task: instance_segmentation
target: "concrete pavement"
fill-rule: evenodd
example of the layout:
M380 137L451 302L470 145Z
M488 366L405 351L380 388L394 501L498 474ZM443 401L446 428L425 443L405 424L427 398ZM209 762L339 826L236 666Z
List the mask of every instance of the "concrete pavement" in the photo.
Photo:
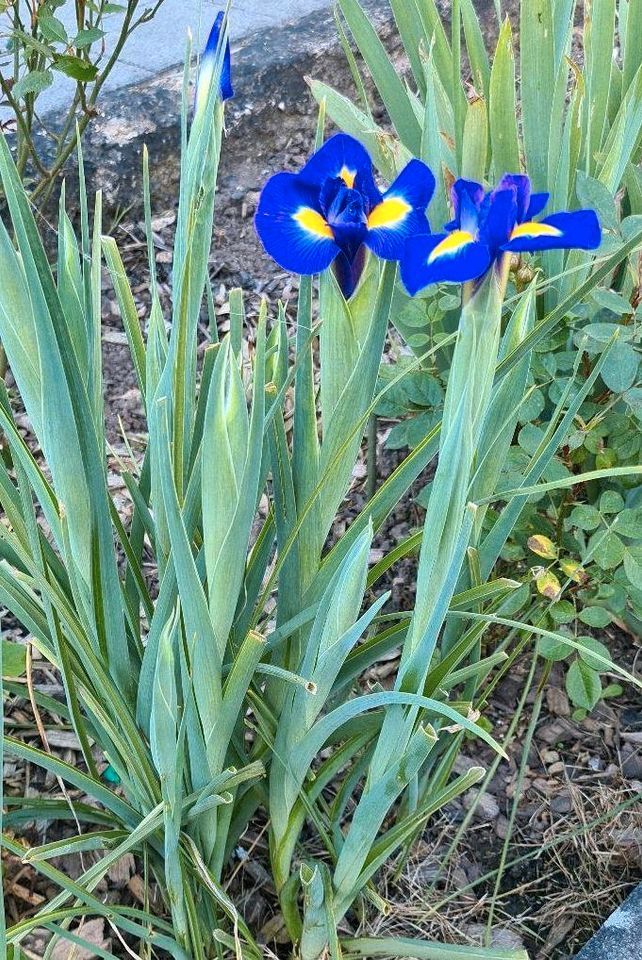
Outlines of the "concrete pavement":
M164 0L154 19L140 26L129 39L101 95L114 91L131 84L141 83L168 69L183 62L187 32L191 29L195 50L203 45L217 11L224 6L224 0ZM332 0L233 0L230 16L230 31L232 42L248 39L268 29L280 26L332 6ZM75 86L72 80L56 72L54 84L39 96L40 113L61 110L73 94ZM112 50L123 14L117 13L105 18L106 55ZM70 36L75 35L74 3L68 0L56 10L56 16L64 22ZM0 16L0 42L5 46L8 26L7 13ZM152 4L152 0L140 4L140 12Z

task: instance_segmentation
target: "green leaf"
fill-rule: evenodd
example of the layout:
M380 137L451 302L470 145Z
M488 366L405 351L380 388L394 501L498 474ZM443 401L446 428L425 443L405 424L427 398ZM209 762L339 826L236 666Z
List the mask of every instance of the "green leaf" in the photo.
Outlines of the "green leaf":
M640 358L636 350L628 343L619 340L614 343L602 369L601 376L607 387L615 393L622 393L628 390L637 381Z
M21 676L25 673L26 659L26 647L22 644L10 640L2 639L2 656L1 663L2 667L1 674L3 677L16 678Z
M597 307L605 309L620 317L626 317L632 315L634 310L629 300L620 294L610 289L604 288L598 288L591 294L591 300L595 303ZM632 338L633 330L620 326L617 329L618 336L623 340ZM600 323L593 326L599 327Z
M342 941L345 960L355 960L366 957L371 958L381 957L410 958L414 960L529 960L526 951L516 950L506 951L498 948L445 945L441 942L398 937L387 938L362 938Z
M542 637L538 642L538 653L545 659L553 661L558 661L566 659L572 653L573 649L570 644L566 644L560 637Z
M83 48L91 46L92 44L101 40L105 35L105 31L95 27L94 28L84 29L80 30L72 42L72 45L78 48Z
M16 100L22 99L29 94L37 95L53 83L53 76L50 70L35 70L27 73L13 85L12 94Z
M570 622L575 618L575 609L572 603L566 600L561 600L551 605L548 611L555 622L562 624Z
M584 73L587 88L585 136L587 169L593 171L608 123L607 114L611 80L614 70L612 66L613 56L615 16L615 0L600 0L585 8L584 27L584 50L586 66Z
M388 181L394 179L396 173L411 157L409 151L392 135L373 123L366 113L353 104L349 98L339 93L327 84L317 80L310 80L310 89L316 101L320 104L325 103L328 115L338 127L361 141L370 154L376 167Z
M642 128L642 64L640 64L636 74L622 102L611 127L603 150L601 154L604 158L598 171L598 177L607 187L615 193L620 185L628 164L631 159ZM609 37L609 61L612 56L613 38ZM613 0L602 0L605 6Z
M402 142L414 155L418 154L421 144L421 128L414 111L409 96L396 68L391 62L383 45L368 15L356 0L339 0L339 5L357 45L368 67L391 120Z
M573 704L588 711L592 710L600 698L602 691L602 686L599 674L582 659L577 659L570 665L566 678L566 691Z
M54 60L53 64L53 68L81 83L87 83L93 81L96 77L98 73L97 67L78 57L70 55L57 55Z
M611 615L605 608L597 606L590 606L584 608L579 615L579 619L584 623L592 627L599 628L606 627L611 621Z
M490 77L490 66L484 38L479 19L472 0L461 0L461 11L467 52L469 57L474 82L478 94L483 96L488 100Z
M69 43L68 35L64 24L56 17L50 13L45 8L40 11L38 15L38 26L44 38L52 42L58 42L67 46Z
M642 60L642 0L629 0L626 4L626 19L622 30L622 22L623 16L621 3L620 8L620 28L624 43L624 48L622 82L622 92L626 93L635 76L637 70Z
M595 529L600 525L601 520L599 511L593 506L584 504L580 504L573 508L569 517L569 521L571 525L583 530L588 531Z
M624 505L624 501L620 493L614 490L606 490L600 495L599 506L599 510L603 515L618 513L623 510Z
M405 51L410 63L415 81L420 91L424 95L424 63L421 57L423 38L422 26L414 0L391 0L390 4Z
M624 395L624 399L631 409L634 416L638 419L642 421L642 387L635 387L628 390Z
M631 538L640 538L642 531L642 507L622 510L614 520L613 527L619 535Z
M628 546L624 552L624 569L629 582L638 589L642 589L642 545Z
M535 190L547 190L549 138L551 121L551 99L555 84L554 53L553 7L552 0L528 0L520 4L520 54L522 126L527 169ZM517 170L517 166L506 169Z
M587 175L584 171L578 169L576 177L576 186L577 196L581 206L595 209L599 217L602 227L611 230L619 230L619 222L614 195L603 182Z
M488 144L488 121L486 103L483 99L479 98L469 103L466 114L464 129L461 176L468 179L483 181L486 173L486 164Z
M625 555L625 548L623 543L616 534L609 532L604 535L599 530L592 539L591 546L593 549L593 558L600 568L604 570L613 569L621 563Z
M507 17L501 29L490 77L490 96L489 109L492 161L495 177L499 178L506 171L517 172L521 169L517 128L517 113L515 97L515 65L510 21Z
M602 672L609 668L602 660L610 661L611 657L609 649L601 642L590 636L582 636L577 638L577 642L582 645L577 651L581 659L592 669L598 672ZM601 608L594 607L589 609L597 610ZM597 658L591 654L598 654ZM595 626L597 624L589 624Z
M605 470L607 471L616 466L618 460L616 452L611 448L604 447L603 449L597 452L595 459L595 465L598 470Z

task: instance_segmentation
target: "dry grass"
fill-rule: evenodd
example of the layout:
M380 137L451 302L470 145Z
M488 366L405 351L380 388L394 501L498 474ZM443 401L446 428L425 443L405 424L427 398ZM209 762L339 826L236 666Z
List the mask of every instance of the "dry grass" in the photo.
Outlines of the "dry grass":
M598 782L592 785L564 784L571 797L571 809L561 817L555 818L540 839L528 838L528 823L510 845L507 865L494 906L494 925L489 933L486 928L497 871L498 854L495 827L491 824L478 824L467 832L463 842L432 889L441 858L454 834L457 824L443 819L432 827L395 882L394 877L382 878L379 892L388 904L388 911L363 923L368 936L420 936L459 944L527 947L533 960L561 960L574 954L639 881L642 846L642 784L609 785Z

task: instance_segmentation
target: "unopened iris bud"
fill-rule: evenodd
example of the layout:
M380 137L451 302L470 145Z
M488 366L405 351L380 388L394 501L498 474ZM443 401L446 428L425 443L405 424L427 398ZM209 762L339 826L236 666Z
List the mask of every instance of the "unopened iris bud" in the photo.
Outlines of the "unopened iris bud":
M217 15L209 35L207 43L200 62L196 94L196 111L203 109L210 95L212 83L215 72L220 65L220 73L218 94L223 102L233 97L233 90L231 80L231 56L229 40L227 32L224 28L225 14L221 11ZM225 47L221 54L220 46L224 37Z

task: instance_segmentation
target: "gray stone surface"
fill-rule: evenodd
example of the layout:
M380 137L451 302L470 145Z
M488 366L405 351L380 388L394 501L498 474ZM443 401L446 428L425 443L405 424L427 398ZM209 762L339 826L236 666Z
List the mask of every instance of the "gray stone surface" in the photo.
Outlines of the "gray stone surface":
M160 73L183 62L188 29L192 33L195 51L203 45L216 12L224 6L224 0L165 0L155 18L148 23L142 24L130 37L104 89L104 93L147 80ZM330 9L333 0L233 0L230 16L230 35L233 42L249 38L261 32L304 17L319 10ZM58 74L55 83L41 94L39 102L41 112L60 110L73 95L75 87L73 80ZM105 20L107 56L113 48L122 14L113 14ZM69 0L55 13L67 26L69 34L73 36L74 16L74 4ZM7 14L0 16L0 38L7 31ZM141 10L152 3L141 3ZM379 0L381 6L385 6L386 0Z
M594 936L576 956L576 960L642 960L642 883L631 893L627 899L606 921Z
M305 80L308 75L318 76L332 83L347 72L344 54L337 38L336 26L329 2L281 0L281 9L305 11L299 19L278 22L271 27L254 31L232 42L232 69L235 97L226 106L226 153L251 154L268 149L275 132L310 108L313 102ZM174 201L178 175L179 118L183 67L180 60L177 65L155 72L144 80L106 93L101 102L99 115L88 128L85 140L85 163L91 189L102 188L106 210L113 210L138 204L141 196L141 155L144 143L148 147L155 172L154 191L157 210ZM373 24L385 34L393 26L388 0L361 0ZM70 168L68 198L75 197L74 172ZM50 116L51 126L55 126L62 118L54 111ZM318 10L310 12L312 2L319 5ZM245 0L246 5L257 4L259 0ZM263 0L267 9L273 0Z

